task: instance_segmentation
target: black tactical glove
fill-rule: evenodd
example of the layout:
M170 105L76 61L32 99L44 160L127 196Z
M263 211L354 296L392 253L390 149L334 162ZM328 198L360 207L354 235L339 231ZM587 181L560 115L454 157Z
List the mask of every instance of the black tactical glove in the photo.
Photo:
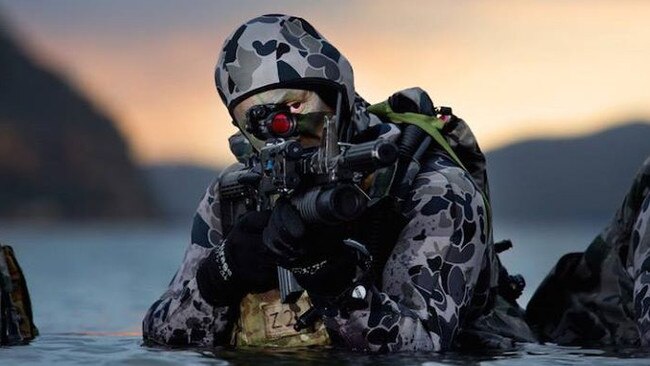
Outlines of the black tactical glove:
M306 238L308 233L305 224L301 218L299 213L291 204L288 200L281 198L276 201L276 204L271 214L268 224L264 230L263 241L268 250L273 254L274 258L279 265L285 268L290 268L300 261L305 259Z
M253 211L242 216L233 227L228 235L199 265L196 276L198 288L203 298L208 302L217 306L229 305L238 301L247 293L264 292L277 286L277 276L276 265L272 256L263 243L262 233L269 220L270 212L257 212Z
M344 232L342 226L323 225L319 227L308 227L302 219L298 211L285 199L279 199L272 213L268 225L264 231L264 243L268 250L273 253L279 265L290 270L295 276L299 284L309 292L324 295L336 295L338 291L342 291L350 284L356 270L354 253L343 244Z
M343 247L322 260L311 265L294 267L290 269L297 281L312 297L316 296L323 297L335 297L339 295L351 285L356 274L357 264L355 253L348 248Z

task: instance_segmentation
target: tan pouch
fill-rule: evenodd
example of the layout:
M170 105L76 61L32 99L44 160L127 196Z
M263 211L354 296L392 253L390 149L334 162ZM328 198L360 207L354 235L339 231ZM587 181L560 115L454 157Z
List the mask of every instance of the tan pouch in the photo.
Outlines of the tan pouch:
M238 346L292 347L299 347L330 344L329 337L324 326L320 320L312 329L306 329L299 332L295 331L293 327L296 321L296 317L301 315L311 307L311 302L305 292L294 304L282 304L280 300L280 294L278 290L272 290L265 293L248 295L240 302L240 317L233 335L233 341Z

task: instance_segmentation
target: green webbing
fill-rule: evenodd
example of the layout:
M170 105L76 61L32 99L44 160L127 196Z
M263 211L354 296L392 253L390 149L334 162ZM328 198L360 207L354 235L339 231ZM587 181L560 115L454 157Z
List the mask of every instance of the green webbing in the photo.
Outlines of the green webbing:
M394 112L389 105L388 100L380 103L372 105L367 108L369 112L389 119L394 123L405 123L418 126L430 135L449 155L457 164L471 176L471 174L458 157L442 134L441 131L444 125L444 121L434 116L425 115L411 112L401 113ZM483 199L487 211L488 221L488 231L491 232L491 206L484 191L479 190Z
M441 131L444 125L444 121L434 116L425 115L411 112L401 113L393 112L387 100L380 103L369 106L367 110L372 113L380 116L384 116L395 123L405 123L415 125L419 127L429 134L450 156L458 165L466 171L467 170L446 140L440 131Z

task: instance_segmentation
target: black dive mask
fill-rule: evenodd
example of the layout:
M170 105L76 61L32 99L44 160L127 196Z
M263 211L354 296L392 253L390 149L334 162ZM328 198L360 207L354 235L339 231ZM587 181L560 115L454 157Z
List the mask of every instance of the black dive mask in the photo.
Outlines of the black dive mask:
M289 106L282 104L265 104L253 106L246 112L246 132L250 133L255 137L263 141L273 138L289 138L296 137L301 134L305 135L318 136L328 112L314 112L303 114L294 114L290 112Z

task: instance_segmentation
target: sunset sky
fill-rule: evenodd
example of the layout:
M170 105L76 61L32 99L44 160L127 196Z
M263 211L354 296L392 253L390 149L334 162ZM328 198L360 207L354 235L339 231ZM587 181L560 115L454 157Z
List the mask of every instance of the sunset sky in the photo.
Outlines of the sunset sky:
M305 17L352 62L358 92L371 102L379 102L399 89L418 85L428 91L436 104L452 106L455 112L468 121L485 150L492 149L528 137L578 135L636 118L650 118L650 2L621 0L555 1L510 0L506 1L308 1L102 0L15 1L0 0L0 10L19 39L25 42L31 53L70 79L116 121L130 143L137 159L144 163L171 161L217 165L233 161L225 139L235 131L212 83L214 65L224 38L241 23L263 13L287 13Z

